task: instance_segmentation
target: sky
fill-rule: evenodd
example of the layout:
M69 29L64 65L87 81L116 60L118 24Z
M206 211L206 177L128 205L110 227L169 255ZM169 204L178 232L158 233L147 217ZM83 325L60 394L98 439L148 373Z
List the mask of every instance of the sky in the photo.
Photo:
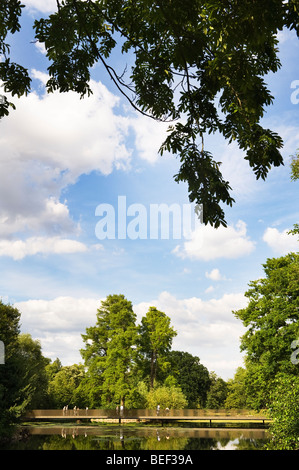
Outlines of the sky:
M131 301L139 323L151 305L168 314L177 333L171 348L198 356L202 364L225 380L233 377L237 368L243 365L243 354L240 350L240 338L246 330L233 312L245 307L248 301L244 295L249 283L264 276L263 265L268 259L299 251L297 238L286 233L299 219L299 184L290 179L290 159L299 147L299 41L293 33L285 31L279 34L282 67L278 73L267 77L268 86L275 100L264 116L262 124L281 135L284 141L283 154L285 165L271 170L266 181L256 180L241 151L217 135L205 137L205 146L221 164L223 177L230 182L235 203L232 208L224 207L228 226L216 229L199 223L189 226L183 215L189 206L187 185L175 183L174 177L180 167L176 156L157 154L168 126L146 118L133 110L118 92L99 64L92 68L91 79L92 96L81 99L74 93L62 94L45 92L48 64L42 45L34 43L33 20L56 10L56 0L26 0L22 20L22 31L9 38L12 59L28 68L32 81L32 91L27 97L13 98L17 109L1 121L0 130L0 270L0 294L2 301L18 308L21 313L21 331L40 341L43 354L53 360L58 357L64 366L82 362L80 348L84 347L81 336L87 327L95 326L97 309L109 294L122 294ZM177 209L183 220L181 233L162 236L162 231L155 232L155 219L150 212L160 204ZM117 55L113 58L115 67L124 68L126 58Z

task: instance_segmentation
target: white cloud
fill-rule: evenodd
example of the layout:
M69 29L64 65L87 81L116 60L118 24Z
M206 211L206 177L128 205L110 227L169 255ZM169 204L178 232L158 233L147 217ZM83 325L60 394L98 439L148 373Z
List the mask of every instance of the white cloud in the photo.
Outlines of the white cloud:
M205 293L209 293L213 292L215 288L213 287L215 286L209 286L206 290L205 288Z
M6 238L15 233L28 231L33 232L45 231L49 235L54 235L58 233L71 233L75 234L80 232L80 226L71 219L66 202L62 203L53 197L41 199L36 201L33 197L35 194L35 190L32 191L33 195L29 190L27 199L22 199L21 191L16 190L16 194L12 194L12 198L6 201L4 198L2 201L2 210L0 213L0 237ZM0 191L1 196L3 188L7 185L4 183Z
M248 255L255 249L255 244L247 235L247 228L245 222L240 220L236 225L236 227L231 226L225 227L214 228L209 225L207 226L199 225L191 236L191 240L184 242L183 246L178 245L174 250L173 253L180 257L207 261L219 258L237 258Z
M245 154L243 150L239 149L238 145L234 142L229 145L226 141L222 147L222 152L218 150L220 148L220 144L215 151L215 159L219 155L221 162L220 170L225 180L228 181L232 189L231 194L234 199L238 202L257 196L259 188L261 187L260 181L257 180L251 168L248 163L244 158Z
M210 273L208 272L205 273L206 277L214 281L225 280L225 277L221 275L221 274L218 268L214 268L216 269L212 269Z
M128 119L113 112L119 103L119 99L107 90L105 86L99 82L92 81L91 86L94 93L88 98L82 99L75 93L56 93L39 95L35 92L18 100L12 98L17 107L1 124L1 131L0 143L1 149L0 168L1 174L6 176L1 180L0 195L0 215L1 225L0 236L9 236L17 231L30 230L34 232L53 230L57 233L73 233L78 228L70 218L66 200L62 203L60 199L62 190L71 184L75 183L80 175L96 171L108 175L115 169L126 169L130 167L131 152L124 145L129 126ZM32 74L43 86L47 78L46 74L33 70Z
M62 296L51 300L34 299L13 304L21 313L22 332L26 333L30 332L33 338L41 341L42 348L44 356L48 357L54 360L58 357L62 361L63 365L70 365L82 361L79 350L84 346L81 335L85 333L86 327L95 326L97 309L100 305L100 300L92 298L79 298Z
M69 239L64 239L57 237L48 238L44 237L31 237L25 240L0 240L0 256L6 256L11 257L15 260L20 260L27 256L30 256L38 254L48 255L49 254L71 254L88 251L86 245L78 241Z
M30 11L39 11L43 13L51 13L57 10L57 4L56 0L25 0L22 2L29 10Z
M290 252L299 252L299 243L297 237L293 235L288 234L289 229L284 230L280 232L275 228L268 227L264 233L263 239L272 249L276 253L280 255L285 255Z
M167 136L167 130L169 126L169 123L158 122L151 119L145 116L137 115L137 117L131 119L130 124L135 134L135 146L138 153L139 157L151 163L155 163L159 157L159 149L161 145L165 140Z
M285 28L281 31L278 31L277 36L278 41L279 39L280 44L282 44L290 40L293 40L298 39L294 30L290 31L290 30Z
M85 327L93 326L96 322L96 317L97 309L100 305L100 300L92 298L78 298L66 296L61 296L51 300L35 299L15 303L15 307L19 309L21 313L21 321L23 330L33 330L42 334L53 332L72 332L76 331L81 333L85 332Z

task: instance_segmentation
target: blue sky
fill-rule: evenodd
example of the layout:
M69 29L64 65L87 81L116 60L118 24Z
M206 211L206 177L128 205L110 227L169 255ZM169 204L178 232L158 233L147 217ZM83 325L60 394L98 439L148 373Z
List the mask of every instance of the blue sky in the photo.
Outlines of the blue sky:
M80 362L81 334L96 321L96 311L102 299L111 294L123 294L133 303L138 322L152 304L169 315L178 333L172 347L196 355L207 368L225 379L233 377L236 368L243 365L239 339L245 330L231 312L247 305L244 296L249 282L263 276L262 264L269 258L299 250L297 240L286 233L299 219L298 195L299 185L290 180L290 157L299 146L298 113L299 66L298 61L299 44L296 36L287 31L279 34L282 69L268 79L268 86L276 99L263 118L263 124L281 135L284 140L285 167L272 169L266 181L256 181L241 151L218 136L205 138L206 147L222 165L223 175L230 181L236 202L232 208L226 208L227 229L198 226L188 239L111 239L99 240L94 232L99 219L95 214L97 206L109 203L117 212L119 196L126 196L127 206L140 203L147 212L152 204L189 204L187 186L173 182L173 178L179 167L179 162L171 155L158 156L158 150L166 131L166 126L146 119L134 112L118 93L99 65L92 69L92 96L83 100L73 93L46 95L44 85L47 78L47 61L40 45L30 43L34 36L31 27L34 19L55 9L56 1L27 0L23 17L23 30L10 39L13 59L28 68L33 81L33 91L29 96L13 100L18 108L1 122L0 135L1 152L0 221L0 263L1 269L0 294L3 300L17 306L21 312L22 331L41 341L44 355L53 359L59 357L64 365ZM115 65L125 65L124 57L115 57Z

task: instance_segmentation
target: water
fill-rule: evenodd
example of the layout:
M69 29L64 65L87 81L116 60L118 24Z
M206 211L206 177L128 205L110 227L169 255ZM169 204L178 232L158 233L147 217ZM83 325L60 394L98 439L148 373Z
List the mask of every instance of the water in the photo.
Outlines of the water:
M266 429L248 429L202 428L179 426L166 427L158 426L149 426L143 427L128 425L62 425L41 424L33 426L29 425L22 428L26 435L25 439L4 446L6 450L103 450L108 451L129 450L133 451L144 450L179 450L183 451L200 450L261 450L268 441L268 434Z

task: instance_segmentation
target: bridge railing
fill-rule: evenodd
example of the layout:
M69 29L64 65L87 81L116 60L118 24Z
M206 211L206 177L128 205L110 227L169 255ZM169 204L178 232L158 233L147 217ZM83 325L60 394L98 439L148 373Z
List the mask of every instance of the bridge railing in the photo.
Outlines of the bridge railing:
M204 418L209 419L210 417L217 418L227 418L229 417L237 419L243 417L248 419L261 418L261 414L251 410L245 409L158 409L126 409L122 410L118 409L84 409L74 408L76 409L36 410L31 410L26 413L25 417L29 419L62 418L92 418L115 419L119 418L138 419L154 418L154 417L167 419L168 418L176 419L191 418Z

